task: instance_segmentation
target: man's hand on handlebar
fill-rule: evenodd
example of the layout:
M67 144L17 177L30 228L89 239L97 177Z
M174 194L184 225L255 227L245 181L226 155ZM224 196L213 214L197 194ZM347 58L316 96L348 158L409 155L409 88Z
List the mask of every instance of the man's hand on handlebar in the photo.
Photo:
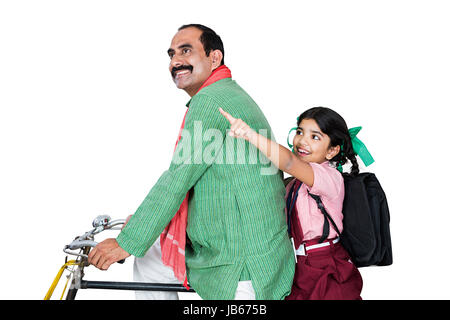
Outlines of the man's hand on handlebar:
M97 244L91 251L88 256L88 262L98 268L102 270L106 270L114 263L124 259L130 256L130 254L120 247L117 242L115 238L109 238Z

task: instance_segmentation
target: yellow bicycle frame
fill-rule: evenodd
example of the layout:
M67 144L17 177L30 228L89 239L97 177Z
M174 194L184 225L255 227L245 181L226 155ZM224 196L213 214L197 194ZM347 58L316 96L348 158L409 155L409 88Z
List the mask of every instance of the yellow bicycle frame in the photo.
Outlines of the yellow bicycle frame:
M47 293L45 297L44 296L44 300L50 300L51 297L57 285L58 284L63 273L69 266L78 265L81 263L74 260L69 260L71 261L66 262L60 269L56 276ZM62 293L60 301L63 298L65 290L66 290L68 281L67 281Z

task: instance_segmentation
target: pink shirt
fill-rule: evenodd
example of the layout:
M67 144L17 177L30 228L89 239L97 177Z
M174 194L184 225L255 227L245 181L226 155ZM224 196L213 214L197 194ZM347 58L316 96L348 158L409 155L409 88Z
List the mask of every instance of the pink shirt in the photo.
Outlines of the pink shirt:
M311 188L303 183L300 188L296 202L296 206L305 241L321 237L323 228L324 216L318 208L314 199L308 195L307 190L314 194L319 195L326 209L336 224L340 232L342 232L342 221L343 217L342 210L345 190L344 185L344 181L341 173L334 168L327 161L321 164L315 163L310 163L314 173L314 182ZM330 223L330 230L328 239L332 239L339 236ZM295 180L293 180L286 186L287 194Z

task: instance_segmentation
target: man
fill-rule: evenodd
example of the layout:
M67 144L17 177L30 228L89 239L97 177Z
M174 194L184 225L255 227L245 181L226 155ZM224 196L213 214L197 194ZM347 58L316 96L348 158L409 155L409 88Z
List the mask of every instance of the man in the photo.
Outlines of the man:
M166 229L181 215L184 202L188 208L186 233L190 241L182 252L185 262L189 284L204 299L282 299L290 293L295 265L293 249L288 237L284 211L284 186L280 172L267 173L263 168L270 161L255 161L248 143L244 142L240 145L227 135L228 121L218 112L219 107L245 121L253 128L272 136L270 126L258 106L232 78L229 70L224 64L224 50L219 36L212 30L201 25L185 25L180 28L173 38L168 52L170 59L169 69L177 87L184 90L191 96L184 122L183 133L169 168L162 175L116 239L108 239L97 245L89 255L89 261L98 268L106 270L111 264L131 255L142 257L161 234L161 242L167 238ZM248 151L248 159L242 154Z

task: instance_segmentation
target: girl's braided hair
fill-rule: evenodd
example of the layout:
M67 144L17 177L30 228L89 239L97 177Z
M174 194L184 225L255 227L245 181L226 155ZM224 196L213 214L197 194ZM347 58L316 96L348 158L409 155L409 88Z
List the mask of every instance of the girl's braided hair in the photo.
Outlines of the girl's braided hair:
M356 158L356 154L353 149L351 139L347 125L345 121L338 113L331 109L324 107L315 107L305 111L298 117L297 126L298 127L303 119L314 119L322 132L329 136L330 140L330 147L341 146L341 151L329 161L333 163L337 166L343 166L349 159L352 165L350 175L357 175L359 172L359 166Z

